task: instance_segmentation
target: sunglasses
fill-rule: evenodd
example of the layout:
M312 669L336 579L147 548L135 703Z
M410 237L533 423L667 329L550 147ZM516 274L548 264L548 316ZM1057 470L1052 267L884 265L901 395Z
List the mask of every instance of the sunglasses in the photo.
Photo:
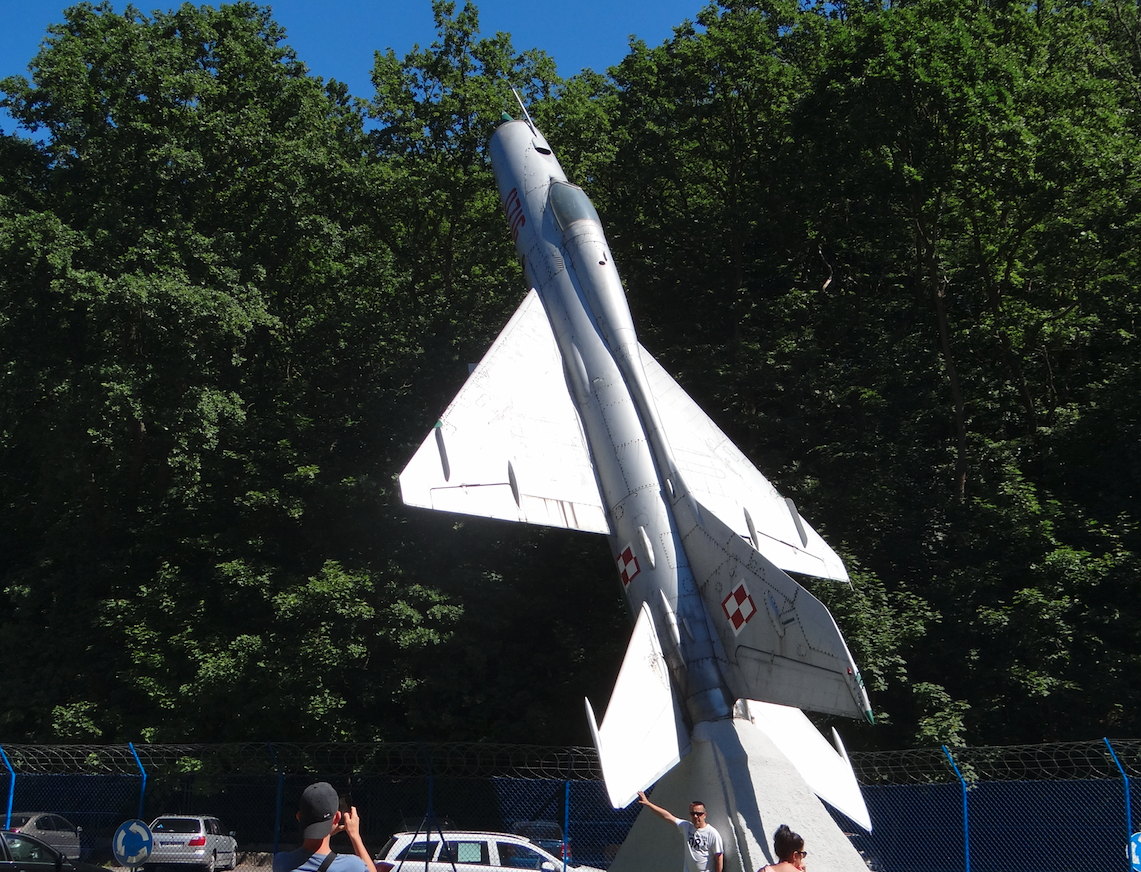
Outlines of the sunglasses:
M808 855L808 851L795 851L792 856L798 856L802 858Z
M702 817L706 816L706 812L701 812L691 811L690 814L691 817Z

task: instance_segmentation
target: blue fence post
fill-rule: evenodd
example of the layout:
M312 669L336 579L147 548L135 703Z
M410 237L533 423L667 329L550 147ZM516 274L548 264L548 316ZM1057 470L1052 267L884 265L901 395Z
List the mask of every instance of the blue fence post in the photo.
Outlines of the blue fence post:
M147 773L132 742L128 744L137 765L140 771L142 780L140 790L139 802L138 819L143 821L145 793L147 778Z
M15 772L6 754L0 745L0 755L9 773L10 780L4 825L3 829L9 829L10 827L13 805L16 776Z
M1108 738L1103 736L1103 740L1109 752L1123 779L1124 788L1126 833L1126 837L1125 841L1128 853L1128 847L1132 834L1132 814L1131 807L1130 788L1128 776L1121 764Z
M570 791L570 782L568 779L565 783L563 842L561 851L563 863L563 872L566 872L568 860L567 859L569 839L570 835L569 831Z
M284 775L279 765L275 750L272 743L266 742L268 748L278 777L274 837L274 846L273 850L275 855L279 850L279 846L283 799Z
M965 872L970 872L971 865L970 860L970 839L967 786L951 754L946 745L942 745L942 749L947 759L951 765L960 783L962 795L962 807L963 829Z

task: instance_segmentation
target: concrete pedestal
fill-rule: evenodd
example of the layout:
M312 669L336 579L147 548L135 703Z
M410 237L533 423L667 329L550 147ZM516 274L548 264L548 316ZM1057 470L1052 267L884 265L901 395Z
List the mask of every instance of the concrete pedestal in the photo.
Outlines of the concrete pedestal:
M691 752L656 784L651 799L681 818L687 815L691 800L705 802L709 823L719 831L725 844L725 872L752 872L778 861L772 852L772 836L782 823L804 837L808 872L868 872L864 861L787 758L751 722L735 719L697 724L693 732ZM679 831L644 808L610 866L611 872L682 872L684 843Z

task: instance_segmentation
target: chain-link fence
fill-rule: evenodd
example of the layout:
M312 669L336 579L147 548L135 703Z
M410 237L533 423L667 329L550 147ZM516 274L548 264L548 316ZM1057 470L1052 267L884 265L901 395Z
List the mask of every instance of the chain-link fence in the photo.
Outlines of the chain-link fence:
M361 810L364 841L378 852L392 833L424 829L429 814L444 827L510 832L537 820L564 836L572 862L607 868L636 818L638 805L619 811L609 806L593 749L461 744L303 745L266 743L233 745L46 746L4 745L0 749L0 826L15 812L49 811L82 828L83 853L96 861L110 857L110 837L121 821L138 817L148 821L162 813L212 814L236 832L242 852L269 852L295 843L293 816L302 789L314 780L329 780ZM1141 829L1141 803L1134 802L1141 771L1141 741L1098 742L1004 747L920 749L850 755L874 824L870 835L836 811L832 815L873 869L882 872L1052 872L1093 866L1104 872L1129 872L1125 847L1130 833Z
M1129 835L1141 828L1141 810L1134 801L1141 774L1141 741L1092 742L1022 746L920 749L850 755L873 821L874 831L868 835L837 812L832 814L874 870L918 872L1059 872L1082 869L1130 870L1127 848Z

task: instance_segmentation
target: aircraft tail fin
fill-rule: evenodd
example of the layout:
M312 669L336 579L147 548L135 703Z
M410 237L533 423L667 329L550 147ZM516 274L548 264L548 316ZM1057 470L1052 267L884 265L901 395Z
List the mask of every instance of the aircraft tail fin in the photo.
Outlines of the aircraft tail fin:
M859 671L828 608L723 522L716 513L695 502L696 514L690 515L691 504L683 500L674 505L690 565L727 659L723 672L733 696L799 707L820 712L872 720L871 708Z
M649 606L643 604L601 726L597 724L590 702L586 699L586 710L609 796L614 808L623 808L635 799L638 791L646 789L677 764L689 748L688 735L675 702L665 658L661 648Z
M837 747L832 746L799 708L751 700L746 700L747 711L754 726L766 735L793 765L818 797L845 815L868 832L873 831L870 816L850 762L836 731L831 730Z

